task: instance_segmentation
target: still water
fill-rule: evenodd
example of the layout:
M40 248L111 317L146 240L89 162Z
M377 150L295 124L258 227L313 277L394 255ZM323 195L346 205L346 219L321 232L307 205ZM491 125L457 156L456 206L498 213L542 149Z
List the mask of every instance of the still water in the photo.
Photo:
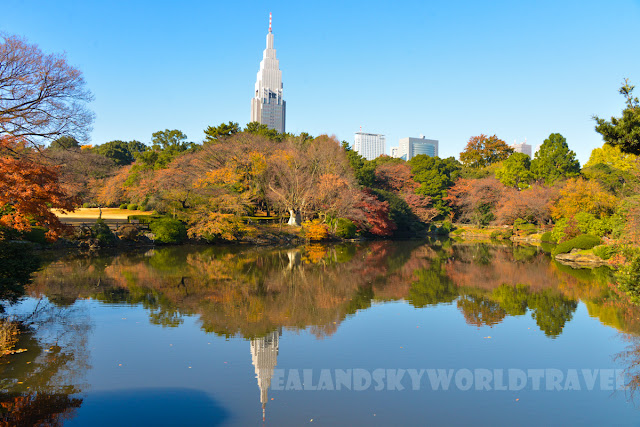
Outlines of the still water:
M314 245L291 249L172 247L107 256L59 258L46 264L35 276L26 297L6 311L30 324L33 332L24 334L17 346L27 351L5 357L0 366L3 415L13 423L75 426L176 425L453 425L639 425L640 413L632 393L640 382L640 339L640 310L626 303L609 282L609 270L574 270L555 263L538 248L428 242L379 242L330 246Z

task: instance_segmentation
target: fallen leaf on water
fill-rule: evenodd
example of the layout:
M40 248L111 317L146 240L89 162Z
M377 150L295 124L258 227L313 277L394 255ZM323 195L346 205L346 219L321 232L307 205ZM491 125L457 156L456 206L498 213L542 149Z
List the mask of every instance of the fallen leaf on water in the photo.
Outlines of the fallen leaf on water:
M517 398L516 401L519 401L519 398Z
M274 398L271 398L271 400L274 400Z
M122 366L122 364L118 364L118 366Z

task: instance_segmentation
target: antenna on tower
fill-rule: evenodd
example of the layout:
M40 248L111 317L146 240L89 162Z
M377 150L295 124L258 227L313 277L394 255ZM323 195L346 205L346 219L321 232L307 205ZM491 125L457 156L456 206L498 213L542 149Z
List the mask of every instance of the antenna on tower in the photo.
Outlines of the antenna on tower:
M270 11L269 22L269 33L273 32L272 31L272 14Z

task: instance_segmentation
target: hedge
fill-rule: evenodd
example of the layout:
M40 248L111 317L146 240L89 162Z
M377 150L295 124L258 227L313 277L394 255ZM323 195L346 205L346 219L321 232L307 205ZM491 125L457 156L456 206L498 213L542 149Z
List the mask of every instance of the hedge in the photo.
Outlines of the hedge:
M557 242L553 239L552 234L549 230L541 235L541 242L550 243L555 243Z
M553 252L553 256L554 255L571 252L574 249L580 249L585 250L590 249L601 244L602 242L600 238L596 236L585 234L576 237L570 240L563 242L556 246Z
M187 238L187 231L185 226L180 220L169 218L162 218L152 221L150 225L151 232L155 235L155 242L163 244L176 244L183 243Z

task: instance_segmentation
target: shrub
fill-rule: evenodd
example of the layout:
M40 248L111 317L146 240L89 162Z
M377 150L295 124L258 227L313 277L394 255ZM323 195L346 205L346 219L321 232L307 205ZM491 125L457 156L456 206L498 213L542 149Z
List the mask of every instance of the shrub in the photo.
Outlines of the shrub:
M535 225L527 222L521 219L516 219L514 222L513 231L516 235L521 236L527 236L536 233L537 229Z
M355 224L351 220L344 218L338 218L335 225L335 230L334 234L339 238L350 239L354 238L356 235L357 228Z
M552 232L548 231L541 235L541 242L548 243L556 243L556 239L555 241L552 235Z
M114 242L116 238L115 236L107 224L102 219L98 219L95 224L91 229L91 234L93 238L97 239L100 244L103 245L109 244Z
M127 209L127 205L128 206L126 203L122 203L124 204L119 205L119 209Z
M447 220L442 223L441 228L448 233L454 230L455 228L451 222Z
M619 251L619 247L612 245L601 245L593 248L593 253L597 256L604 260L608 260L609 259Z
M168 218L162 218L152 221L150 224L150 228L155 237L155 242L163 244L176 244L183 243L187 238L187 231L185 225L179 220Z
M490 238L492 239L501 240L507 240L511 238L514 232L510 229L505 229L503 230L495 230L490 234Z
M97 208L98 206L98 204L89 202L84 202L82 206L84 208Z
M138 209L138 205L134 203L130 203L132 204L127 205L127 209L130 210L136 210Z
M47 244L46 233L47 229L43 227L33 226L30 231L23 232L22 237L23 239L34 243L43 244Z
M146 211L147 209L146 205L139 205L138 208L141 211Z
M561 243L554 249L553 254L554 255L571 252L574 249L584 249L582 250L590 249L602 243L600 238L592 235L584 234L585 235L580 235L570 240Z
M135 225L131 224L125 224L120 226L118 230L121 239L132 241L137 241L140 230Z
M616 280L619 288L630 296L631 301L637 304L640 303L640 252L636 252L628 258L624 265L623 264L616 274Z
M328 236L328 230L325 224L322 223L318 220L314 220L311 222L307 222L303 224L305 235L308 240L313 241L320 241L325 240Z

